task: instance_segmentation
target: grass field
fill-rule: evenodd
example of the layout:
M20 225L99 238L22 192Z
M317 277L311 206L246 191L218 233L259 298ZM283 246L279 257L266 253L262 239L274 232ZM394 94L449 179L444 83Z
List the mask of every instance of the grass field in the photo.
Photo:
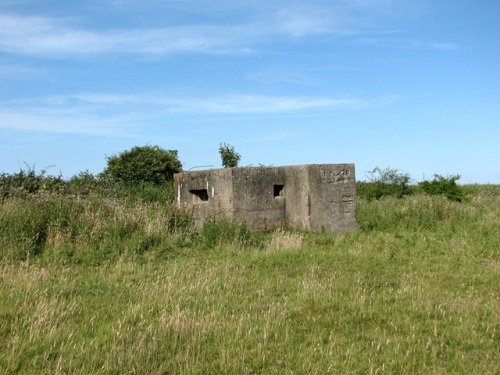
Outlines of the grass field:
M471 186L468 199L460 203L423 195L358 202L358 231L340 235L313 234L284 230L266 234L249 233L245 227L225 222L212 222L199 234L194 233L187 216L166 205L87 197L77 198L43 195L2 200L0 216L0 368L4 374L124 373L245 374L259 373L304 374L338 373L343 374L500 374L500 186Z

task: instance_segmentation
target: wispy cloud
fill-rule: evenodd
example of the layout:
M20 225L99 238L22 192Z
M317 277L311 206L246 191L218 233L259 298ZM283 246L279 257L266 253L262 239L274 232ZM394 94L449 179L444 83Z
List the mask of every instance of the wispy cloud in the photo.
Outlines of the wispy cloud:
M334 12L327 8L308 5L302 5L289 6L277 12L277 25L286 33L295 37L333 33L342 33L346 32L348 22L346 17L340 17L339 12Z
M183 53L241 54L256 50L260 43L281 42L285 40L311 37L326 36L385 40L399 28L393 25L405 26L405 18L412 17L423 6L417 1L383 0L341 0L300 2L281 0L270 2L259 2L243 0L237 2L225 0L217 1L188 0L174 1L145 0L141 2L130 0L114 0L94 5L100 11L114 14L121 22L112 26L89 22L90 14L82 15L82 19L87 19L85 24L79 22L79 15L73 14L67 18L44 16L28 16L15 13L0 13L0 51L15 54L41 56L48 58L70 58L92 55L117 54L129 54L162 56ZM145 25L137 20L136 13L148 15L149 24ZM446 43L436 43L436 48L445 49L453 45Z
M187 97L181 98L147 93L139 95L104 93L85 93L69 96L55 96L11 102L8 108L0 108L0 128L25 131L116 136L130 136L148 124L152 118L156 121L180 114L187 115L261 115L308 111L313 110L340 110L350 108L362 108L364 104L359 99L347 98L336 99L321 97L295 96L278 96L232 95L216 97Z
M77 100L83 103L122 106L150 106L157 107L172 113L205 113L228 114L244 114L284 112L322 108L329 109L347 108L361 104L360 100L352 98L333 98L302 96L270 96L248 95L232 95L205 97L176 97L165 95L144 93L139 95L94 93L84 93L68 97L54 97L46 99L53 102L68 103L73 100Z
M359 104L360 100L353 98L345 98L335 99L322 97L302 96L270 96L248 95L226 95L207 97L176 97L162 94L150 93L131 94L113 93L92 93L88 92L65 96L60 95L20 100L14 102L19 105L29 105L38 104L52 106L66 106L79 103L84 104L127 106L134 105L146 105L162 107L175 112L181 111L192 112L233 113L278 112L323 107L344 107Z
M23 17L8 15L0 15L0 51L29 55L54 55L61 56L112 53L163 54L186 52L220 52L230 48L235 50L238 39L248 39L251 35L243 29L236 27L213 26L209 25L181 26L166 28L151 29L91 31L70 27L66 22L49 18L35 17Z
M45 109L31 109L27 108L21 109L6 109L0 108L0 128L8 130L21 131L40 133L59 133L98 136L111 136L126 137L134 134L134 127L130 125L130 119L119 116L113 117L109 116L105 117L88 114L89 113L75 111L70 115L67 110Z
M286 35L298 36L328 32L324 19L319 20L316 15L300 15L289 13L279 15L280 22L262 22L227 25L217 25L203 24L141 29L88 30L70 26L68 21L44 17L27 17L12 15L0 15L0 51L26 55L38 55L64 57L94 54L117 53L146 54L160 55L190 52L205 53L239 53L247 51L249 47L258 41Z
M3 79L7 78L10 79L25 79L32 76L40 74L41 69L35 68L30 66L18 64L0 64L0 77Z
M138 27L134 28L93 29L78 27L76 20L37 16L22 16L14 14L0 14L0 51L16 54L63 58L93 54L110 54L114 53L164 55L180 53L241 53L252 49L254 45L260 42L292 37L297 38L327 34L343 35L361 32L362 26L352 20L344 6L328 7L310 4L306 5L289 5L270 8L267 13L256 13L249 17L236 19L230 23L210 23L210 17L206 18L204 23L173 24L165 27L165 21L159 26Z
M458 45L454 43L440 42L429 43L429 47L433 49L444 50L458 50L459 48L459 46Z
M338 108L342 108L353 105L356 101L349 99L336 99L309 97L281 97L265 96L243 95L237 95L228 97L214 98L191 98L183 100L171 99L165 100L165 104L169 105L172 111L181 112L199 112L223 114L241 114L272 113L327 108L331 109Z

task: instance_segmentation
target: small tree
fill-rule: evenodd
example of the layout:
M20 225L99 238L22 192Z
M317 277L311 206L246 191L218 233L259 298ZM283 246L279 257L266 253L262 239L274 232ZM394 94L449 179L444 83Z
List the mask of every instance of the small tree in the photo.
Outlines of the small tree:
M222 160L222 164L224 168L228 168L237 167L241 158L241 155L236 152L233 146L230 145L225 143L224 144L220 144L219 148L219 152Z
M113 155L107 158L107 167L104 171L103 174L124 182L129 183L151 182L158 185L172 180L174 173L182 172L182 165L178 158L178 152L175 150L165 150L157 146L144 146L140 147L136 146L130 150L124 151L118 155Z
M369 182L363 182L361 181L357 183L358 196L371 200L372 199L379 199L385 196L394 196L400 198L413 192L410 184L411 178L408 174L389 167L382 169L377 167L368 173Z

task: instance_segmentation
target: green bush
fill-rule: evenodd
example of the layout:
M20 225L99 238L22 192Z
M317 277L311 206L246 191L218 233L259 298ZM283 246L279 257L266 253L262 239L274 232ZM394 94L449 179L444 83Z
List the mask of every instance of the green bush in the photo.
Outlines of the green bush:
M412 194L413 190L410 184L411 179L408 174L389 167L384 169L377 167L368 173L369 177L368 176L369 181L361 181L357 183L357 193L360 198L364 198L370 200L375 199L379 199L383 197L390 196L400 198L406 195Z
M456 184L456 181L460 179L461 175L453 175L448 177L444 177L440 175L436 174L433 180L431 181L426 180L419 183L418 185L418 189L426 194L431 195L439 195L444 196L449 199L455 201L461 202L465 197L465 192L460 186Z
M453 175L448 177L444 177L436 173L432 181L425 180L415 185L411 185L411 178L408 174L389 167L384 169L377 167L368 173L368 181L357 181L357 194L359 198L368 200L379 199L386 197L393 197L400 198L418 193L423 193L429 195L433 195L444 196L453 201L461 202L466 196L465 190L455 183L460 179L460 175Z
M61 176L48 176L46 170L41 170L38 174L34 167L27 166L27 170L21 169L19 172L11 174L4 173L0 174L0 197L5 198L11 196L17 196L22 197L30 194L34 194L40 192L56 192L63 191L65 187L65 182Z
M25 198L32 195L47 194L56 194L61 196L84 197L93 196L97 197L120 198L125 198L139 201L164 203L172 201L174 196L173 187L173 181L169 181L161 184L147 181L140 181L133 184L119 180L117 180L105 175L94 175L87 171L83 171L67 180L65 180L60 176L55 177L46 174L44 170L38 173L33 169L28 169L12 174L0 173L0 199L5 199L11 197Z
M159 185L173 180L173 174L182 171L182 165L178 158L178 152L175 150L165 150L157 146L144 146L140 147L136 146L130 150L124 151L120 154L107 157L107 166L102 175L111 177L117 180L132 184L143 182L149 182Z
M82 195L88 195L100 191L104 186L104 182L94 175L88 171L83 171L78 174L71 177L67 182L66 186L66 190L69 194Z

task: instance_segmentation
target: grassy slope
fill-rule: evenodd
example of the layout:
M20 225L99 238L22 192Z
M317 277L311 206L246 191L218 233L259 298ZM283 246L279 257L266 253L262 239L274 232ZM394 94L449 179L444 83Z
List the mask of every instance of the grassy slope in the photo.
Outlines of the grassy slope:
M459 204L440 199L418 196L405 199L361 202L358 211L361 228L356 232L335 236L279 232L264 240L264 246L241 246L229 243L209 248L203 242L170 240L168 250L162 249L167 240L160 238L153 250L100 263L64 261L50 249L26 262L3 261L0 266L0 367L7 373L289 373L476 373L499 374L500 248L500 196L498 187L490 187L468 202ZM54 234L46 243L56 243Z

